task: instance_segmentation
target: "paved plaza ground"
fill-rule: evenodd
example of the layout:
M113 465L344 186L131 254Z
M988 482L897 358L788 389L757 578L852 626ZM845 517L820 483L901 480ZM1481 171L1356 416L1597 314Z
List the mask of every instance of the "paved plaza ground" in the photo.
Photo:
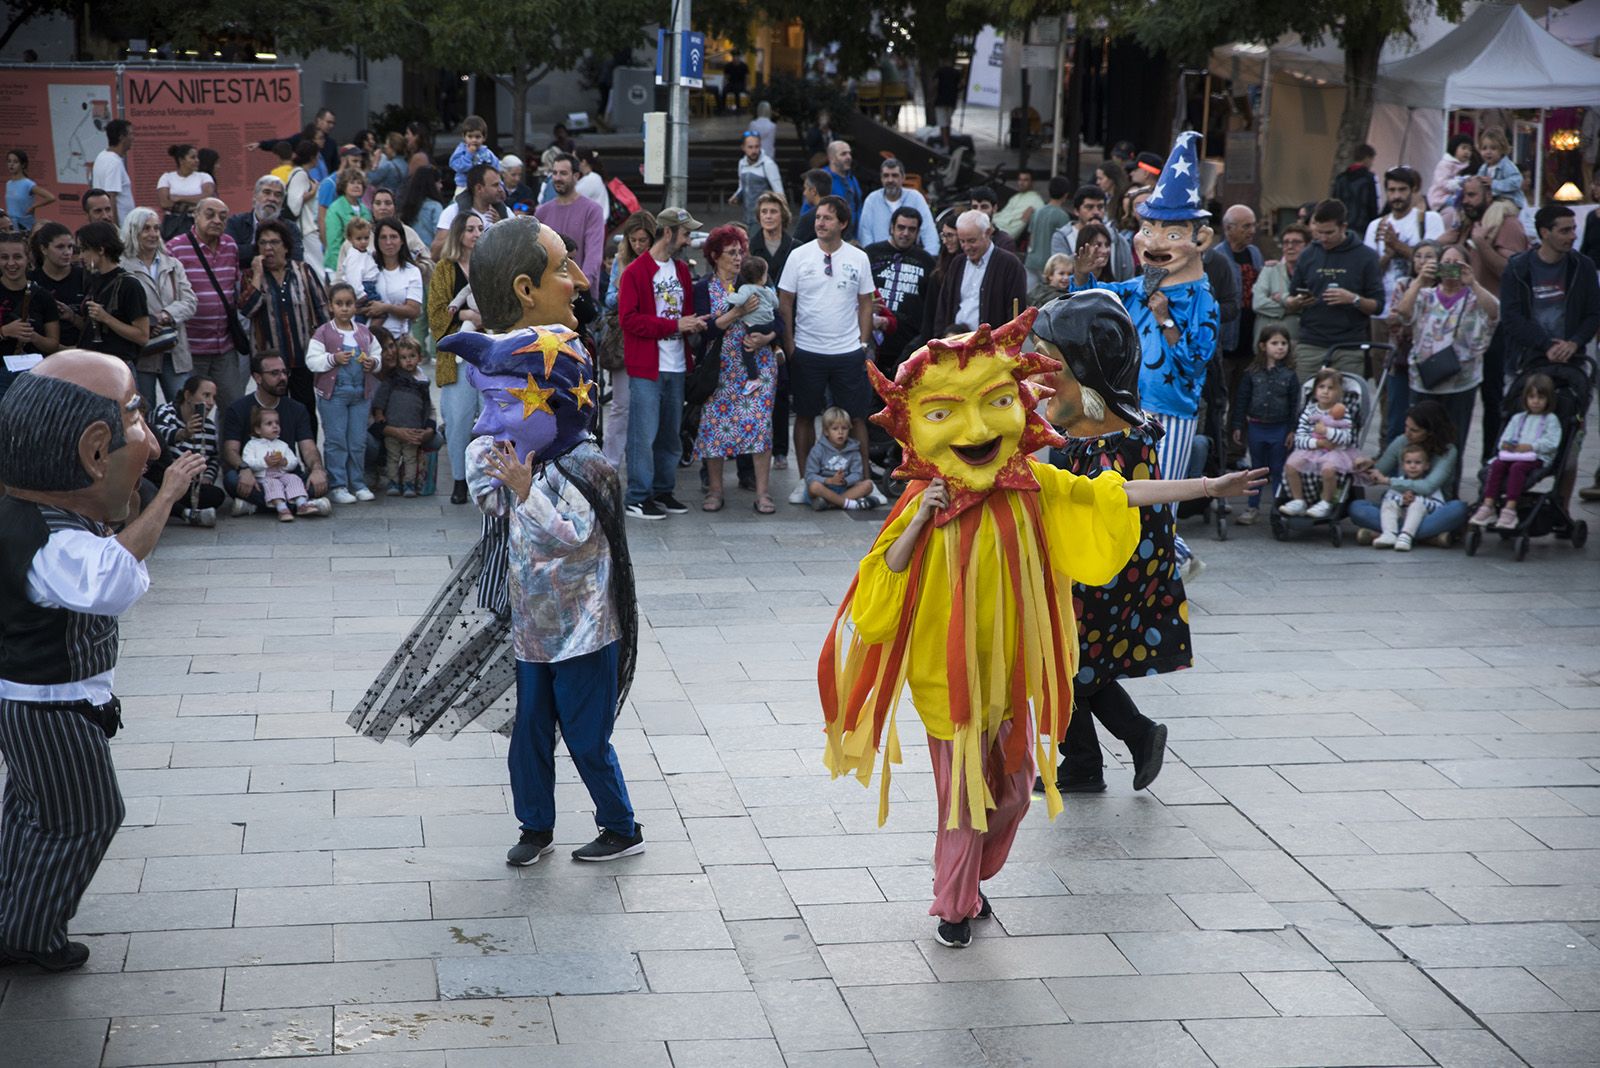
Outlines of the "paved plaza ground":
M1144 709L1172 727L1167 768L1149 793L1132 794L1125 752L1108 748L1108 794L1073 798L1054 825L1035 804L968 950L939 947L928 915L934 786L914 715L901 715L907 763L894 777L889 825L875 827L875 794L824 771L814 665L821 637L878 523L786 506L764 518L736 491L722 513L629 524L644 619L638 680L615 737L649 851L606 866L578 866L563 849L530 869L507 868L503 852L516 839L501 738L480 732L408 748L353 736L344 717L480 528L475 514L440 497L348 507L327 521L229 520L213 531L172 528L152 561L153 590L126 618L118 682L128 726L113 744L129 815L72 927L94 950L84 974L0 973L0 1063L24 1068L265 1063L275 1057L369 1068L976 1066L1575 1065L1600 1063L1600 573L1595 550L1540 543L1520 565L1507 550L1389 553L1313 538L1278 544L1262 526L1216 544L1198 524L1185 527L1211 567L1191 589L1196 668L1131 686ZM570 847L594 835L586 793L563 757L556 841Z

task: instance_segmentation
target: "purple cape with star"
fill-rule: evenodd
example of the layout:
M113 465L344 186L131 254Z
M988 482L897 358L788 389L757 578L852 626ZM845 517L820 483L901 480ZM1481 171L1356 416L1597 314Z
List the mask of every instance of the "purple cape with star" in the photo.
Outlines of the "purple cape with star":
M593 424L599 391L594 379L594 367L577 334L563 326L524 328L501 336L467 331L451 335L438 342L438 348L457 356L467 364L467 379L483 396L483 408L473 428L474 435L489 435L497 442L511 442L522 461L531 454L537 463L560 457L587 436Z

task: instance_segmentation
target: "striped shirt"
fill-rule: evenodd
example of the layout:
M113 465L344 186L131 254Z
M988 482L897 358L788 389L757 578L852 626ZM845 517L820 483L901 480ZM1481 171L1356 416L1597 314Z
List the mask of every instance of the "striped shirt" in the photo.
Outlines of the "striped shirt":
M179 440L178 435L187 426L175 404L167 403L158 407L153 414L154 429L161 443L178 454L198 453L206 459L205 482L215 482L219 471L218 432L214 416L209 414L205 417L203 431L193 439Z
M262 348L275 350L283 356L287 368L291 370L305 366L305 355L312 335L321 324L329 320L323 284L312 269L302 262L288 261L281 283L269 269L262 272L264 289L249 291L242 301L240 311L253 322L256 339Z
M232 350L233 344L228 332L228 312L220 295L211 282L197 252L197 240L191 231L168 241L168 251L183 265L196 298L196 312L185 324L190 350L193 355L213 356ZM233 239L224 233L215 249L206 248L205 257L229 302L237 306L240 277L238 248Z

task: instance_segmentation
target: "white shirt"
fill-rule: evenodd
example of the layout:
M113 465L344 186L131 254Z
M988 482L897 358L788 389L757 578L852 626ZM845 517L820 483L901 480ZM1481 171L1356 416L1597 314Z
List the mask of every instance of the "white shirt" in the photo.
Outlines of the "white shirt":
M68 529L52 532L32 560L27 576L27 596L32 603L47 608L59 608L94 615L122 615L150 588L146 564L134 557L116 538L99 536L85 530ZM34 685L0 679L0 698L17 701L54 702L88 701L101 705L112 698L113 670L69 683Z
M421 272L415 265L404 264L397 268L381 269L377 272L376 284L379 302L400 305L409 300L416 301L420 307L424 299ZM383 325L395 338L409 332L412 321L391 314L384 321Z
M956 322L963 325L968 329L975 329L979 324L981 301L981 287L995 247L992 243L979 261L975 264L968 259L965 266L960 287L960 300L956 313Z
M900 199L891 202L887 198L881 187L866 196L858 223L858 236L863 247L889 239L894 211L906 206L917 211L922 220L919 238L925 251L937 258L939 249L936 223L926 200L918 190L902 187Z
M676 260L670 258L664 263L659 262L652 282L656 315L662 318L681 318L685 313L685 294L677 272ZM680 333L658 340L658 371L663 372L685 372L686 368L683 335Z
M96 158L92 174L93 186L111 193L116 199L119 220L125 218L135 206L131 179L122 156L108 148L100 152Z
M1364 236L1365 243L1382 257L1387 249L1377 237L1380 224L1387 220L1394 229L1400 240L1413 247L1423 240L1437 238L1445 229L1441 215L1432 211L1420 212L1414 209L1399 220L1387 212L1369 223ZM1410 262L1395 255L1385 266L1383 279L1386 294L1385 307L1377 317L1381 318L1389 315L1389 305L1403 293L1413 275Z
M185 177L174 171L162 173L157 184L158 189L168 189L173 198L197 198L204 195L204 187L206 183L214 183L210 175L197 171Z
M858 297L872 294L875 289L868 258L861 249L845 243L830 255L823 252L816 240L797 247L787 260L778 287L781 292L795 293L794 345L798 350L817 355L836 355L854 352L862 347Z
M576 184L575 189L578 194L595 202L601 209L603 218L608 217L610 210L610 198L604 178L597 173L591 172L580 177Z
M437 231L448 231L459 213L460 205L452 199L442 210L436 227ZM496 216L488 212L473 208L486 228L497 220Z
M365 296L364 285L369 282L375 282L379 272L376 261L369 250L361 250L346 242L341 254L342 258L337 272L340 279L355 288L358 301Z

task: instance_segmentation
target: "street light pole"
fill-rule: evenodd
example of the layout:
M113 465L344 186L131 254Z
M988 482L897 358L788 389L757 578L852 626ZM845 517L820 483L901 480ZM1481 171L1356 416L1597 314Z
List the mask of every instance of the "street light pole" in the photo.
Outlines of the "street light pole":
M691 0L674 0L672 37L669 109L670 151L665 206L687 208L688 197L689 89L684 83L688 37L691 24Z

